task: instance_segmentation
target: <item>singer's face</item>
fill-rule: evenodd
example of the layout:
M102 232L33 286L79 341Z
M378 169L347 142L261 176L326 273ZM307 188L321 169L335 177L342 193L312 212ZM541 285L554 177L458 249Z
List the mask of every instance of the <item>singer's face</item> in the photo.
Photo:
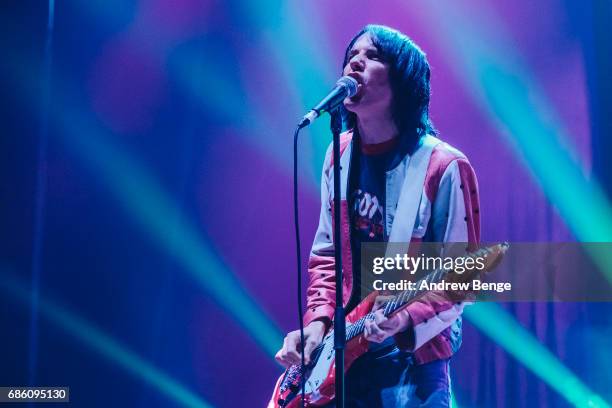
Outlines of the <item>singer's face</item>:
M381 59L380 54L372 42L369 34L363 34L355 43L349 53L349 57L348 62L344 68L343 74L353 77L359 82L358 90L355 96L344 99L344 104L347 110L353 112L359 117L372 117L379 116L383 118L389 118L391 113L392 92L389 80L389 66Z

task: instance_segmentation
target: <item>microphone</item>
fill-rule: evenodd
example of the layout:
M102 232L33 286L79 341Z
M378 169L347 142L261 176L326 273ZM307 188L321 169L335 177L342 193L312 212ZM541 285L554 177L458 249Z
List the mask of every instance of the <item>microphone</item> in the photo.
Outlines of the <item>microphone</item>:
M333 90L303 117L299 125L299 129L307 126L315 120L324 111L329 112L335 108L347 97L352 97L357 93L358 83L354 78L347 76L342 76L337 82Z

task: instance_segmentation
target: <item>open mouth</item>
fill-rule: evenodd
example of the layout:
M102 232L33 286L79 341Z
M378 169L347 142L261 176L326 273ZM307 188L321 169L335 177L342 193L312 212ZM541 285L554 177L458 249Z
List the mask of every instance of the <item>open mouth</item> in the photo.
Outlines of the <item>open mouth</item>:
M359 83L357 88L357 92L353 96L349 98L351 101L355 102L360 100L363 92L364 87L362 83Z
M356 94L349 98L352 102L358 101L361 97L363 90L364 86L363 79L358 73L352 72L345 75L348 76L356 80L358 84L357 90Z
M351 72L345 75L354 79L359 83L357 84L363 84L363 81L362 76L355 72Z

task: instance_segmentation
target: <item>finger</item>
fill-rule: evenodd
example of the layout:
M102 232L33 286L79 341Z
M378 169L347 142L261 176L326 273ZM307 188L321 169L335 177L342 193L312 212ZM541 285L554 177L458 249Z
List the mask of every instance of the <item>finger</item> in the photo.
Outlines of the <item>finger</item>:
M287 355L288 360L290 361L292 365L300 365L302 361L301 353L295 352Z
M372 322L371 327L371 335L372 341L379 343L383 341L386 337L386 333L381 329L380 329L376 323Z
M377 297L373 307L372 310L372 312L375 312L379 310L382 304L384 304L384 301L381 300L381 296Z
M372 311L374 312L380 309L382 305L383 305L392 297L390 296L380 295L376 297L374 307L373 305Z
M278 351L275 356L275 360L284 367L287 368L291 365L283 358L282 349Z
M283 340L283 345L276 355L277 360L283 364L287 364L287 362L285 358L286 354L287 344L287 340L286 336Z
M387 337L377 335L370 333L366 335L364 335L364 337L367 341L376 343L380 343Z
M374 315L374 322L378 325L383 322L387 320L387 319L384 315L384 313L382 309L380 310L378 310Z
M289 362L294 365L301 364L301 348L300 335L298 331L295 331L288 334L287 339L287 344L286 357Z
M371 315L364 323L364 329L367 328L369 334L373 334L375 333L373 329L374 326L378 327L377 325L387 320L387 319L384 315L384 311L382 310L378 310L371 314Z
M370 335L371 333L371 329L372 321L370 320L365 320L364 325L364 332L366 335Z
M371 331L373 335L379 336L382 334L384 334L384 331L379 327L377 323L373 321L371 324Z
M311 355L317 344L314 340L309 340L306 341L306 343L304 353L305 363L306 365L310 363L311 359Z
M282 348L278 351L275 357L276 360L282 365L286 367L290 366L292 364L290 360L287 358L288 346L288 334L283 340L283 344Z
M296 364L299 359L295 358L296 351L295 336L292 331L284 338L283 347L279 353L279 357L283 364L288 365Z
M368 320L365 322L364 329L364 336L368 341L372 341L376 342L376 339L373 333L372 327L373 325L373 321Z
M292 365L300 365L301 363L301 354L297 352L291 352L289 353L288 353L286 358L290 363Z
M308 364L312 361L312 354L316 348L320 346L322 342L322 337L320 336L315 336L311 335L306 339L305 354L305 363Z
M290 332L285 338L285 348L287 353L290 353L297 350L299 342L299 334L295 332Z

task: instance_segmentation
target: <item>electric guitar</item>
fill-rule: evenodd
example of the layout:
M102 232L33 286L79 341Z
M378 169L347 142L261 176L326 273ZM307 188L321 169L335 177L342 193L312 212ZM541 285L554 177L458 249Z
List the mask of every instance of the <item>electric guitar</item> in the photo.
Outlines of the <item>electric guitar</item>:
M329 331L324 337L320 345L315 348L311 355L311 362L303 369L301 364L290 366L278 379L271 399L267 408L298 408L301 403L301 382L304 375L305 384L304 407L315 407L324 405L332 401L335 396L335 356L333 324ZM354 361L368 351L368 342L362 334L364 330L366 320L375 318L372 310L378 295L376 291L369 294L346 318L345 373ZM450 269L438 269L430 273L416 283L416 288L421 287L421 283L425 281L429 284L439 282L444 279L450 282L469 282L492 270L498 264L509 247L509 243L503 243L480 249L465 256L468 258L484 258L484 267L480 270L467 270L461 274L456 273L450 274ZM392 297L380 306L387 318L416 299L427 292L426 290L403 291L398 295Z

